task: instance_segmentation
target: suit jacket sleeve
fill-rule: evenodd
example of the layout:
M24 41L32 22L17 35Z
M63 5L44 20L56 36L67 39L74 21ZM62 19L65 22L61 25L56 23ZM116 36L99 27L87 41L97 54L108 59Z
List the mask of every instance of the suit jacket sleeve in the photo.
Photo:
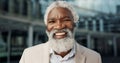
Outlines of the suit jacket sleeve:
M102 63L102 60L100 55L99 54L98 63Z
M19 63L25 63L25 50L24 50L20 60Z

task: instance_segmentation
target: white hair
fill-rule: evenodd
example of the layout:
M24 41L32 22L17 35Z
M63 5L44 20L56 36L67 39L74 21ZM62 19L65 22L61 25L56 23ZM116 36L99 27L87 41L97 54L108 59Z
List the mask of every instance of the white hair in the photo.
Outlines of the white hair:
M49 33L46 29L46 32L49 38L48 42L51 44L49 44L51 48L52 49L56 52L59 53L63 52L67 52L68 50L72 49L75 43L75 39L73 37L73 33L68 29L64 29L60 31L64 31L68 33L66 37L61 39L57 39L53 38L54 33L58 32L60 30L53 30L50 32Z
M60 7L67 8L70 12L71 10L72 16L73 14L74 23L76 23L78 21L79 17L78 15L73 8L71 4L70 4L65 1L57 1L53 2L50 6L48 6L44 16L44 21L47 26L47 21L49 12L54 8L56 7Z

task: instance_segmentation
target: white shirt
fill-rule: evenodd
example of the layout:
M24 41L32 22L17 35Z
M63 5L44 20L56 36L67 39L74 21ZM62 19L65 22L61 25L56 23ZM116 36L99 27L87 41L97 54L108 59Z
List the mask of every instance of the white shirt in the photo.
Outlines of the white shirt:
M73 47L71 51L70 50L70 54L69 52L65 57L62 58L60 55L56 55L52 49L51 48L50 55L51 53L50 58L50 63L75 63L74 59L75 53L75 47Z

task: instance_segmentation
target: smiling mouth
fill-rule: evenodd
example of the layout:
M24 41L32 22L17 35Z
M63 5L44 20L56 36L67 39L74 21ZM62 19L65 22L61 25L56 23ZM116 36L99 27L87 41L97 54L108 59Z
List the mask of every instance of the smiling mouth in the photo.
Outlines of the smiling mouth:
M57 32L54 34L54 38L59 39L65 38L67 35L67 33L65 32Z

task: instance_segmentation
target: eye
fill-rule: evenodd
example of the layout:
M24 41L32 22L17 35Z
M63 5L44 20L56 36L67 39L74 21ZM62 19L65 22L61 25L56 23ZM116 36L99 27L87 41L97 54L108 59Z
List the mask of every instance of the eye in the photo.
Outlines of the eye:
M51 20L47 22L51 24L54 23L56 22L54 20Z
M66 16L61 19L64 21L72 21L72 18L68 17L70 16Z

